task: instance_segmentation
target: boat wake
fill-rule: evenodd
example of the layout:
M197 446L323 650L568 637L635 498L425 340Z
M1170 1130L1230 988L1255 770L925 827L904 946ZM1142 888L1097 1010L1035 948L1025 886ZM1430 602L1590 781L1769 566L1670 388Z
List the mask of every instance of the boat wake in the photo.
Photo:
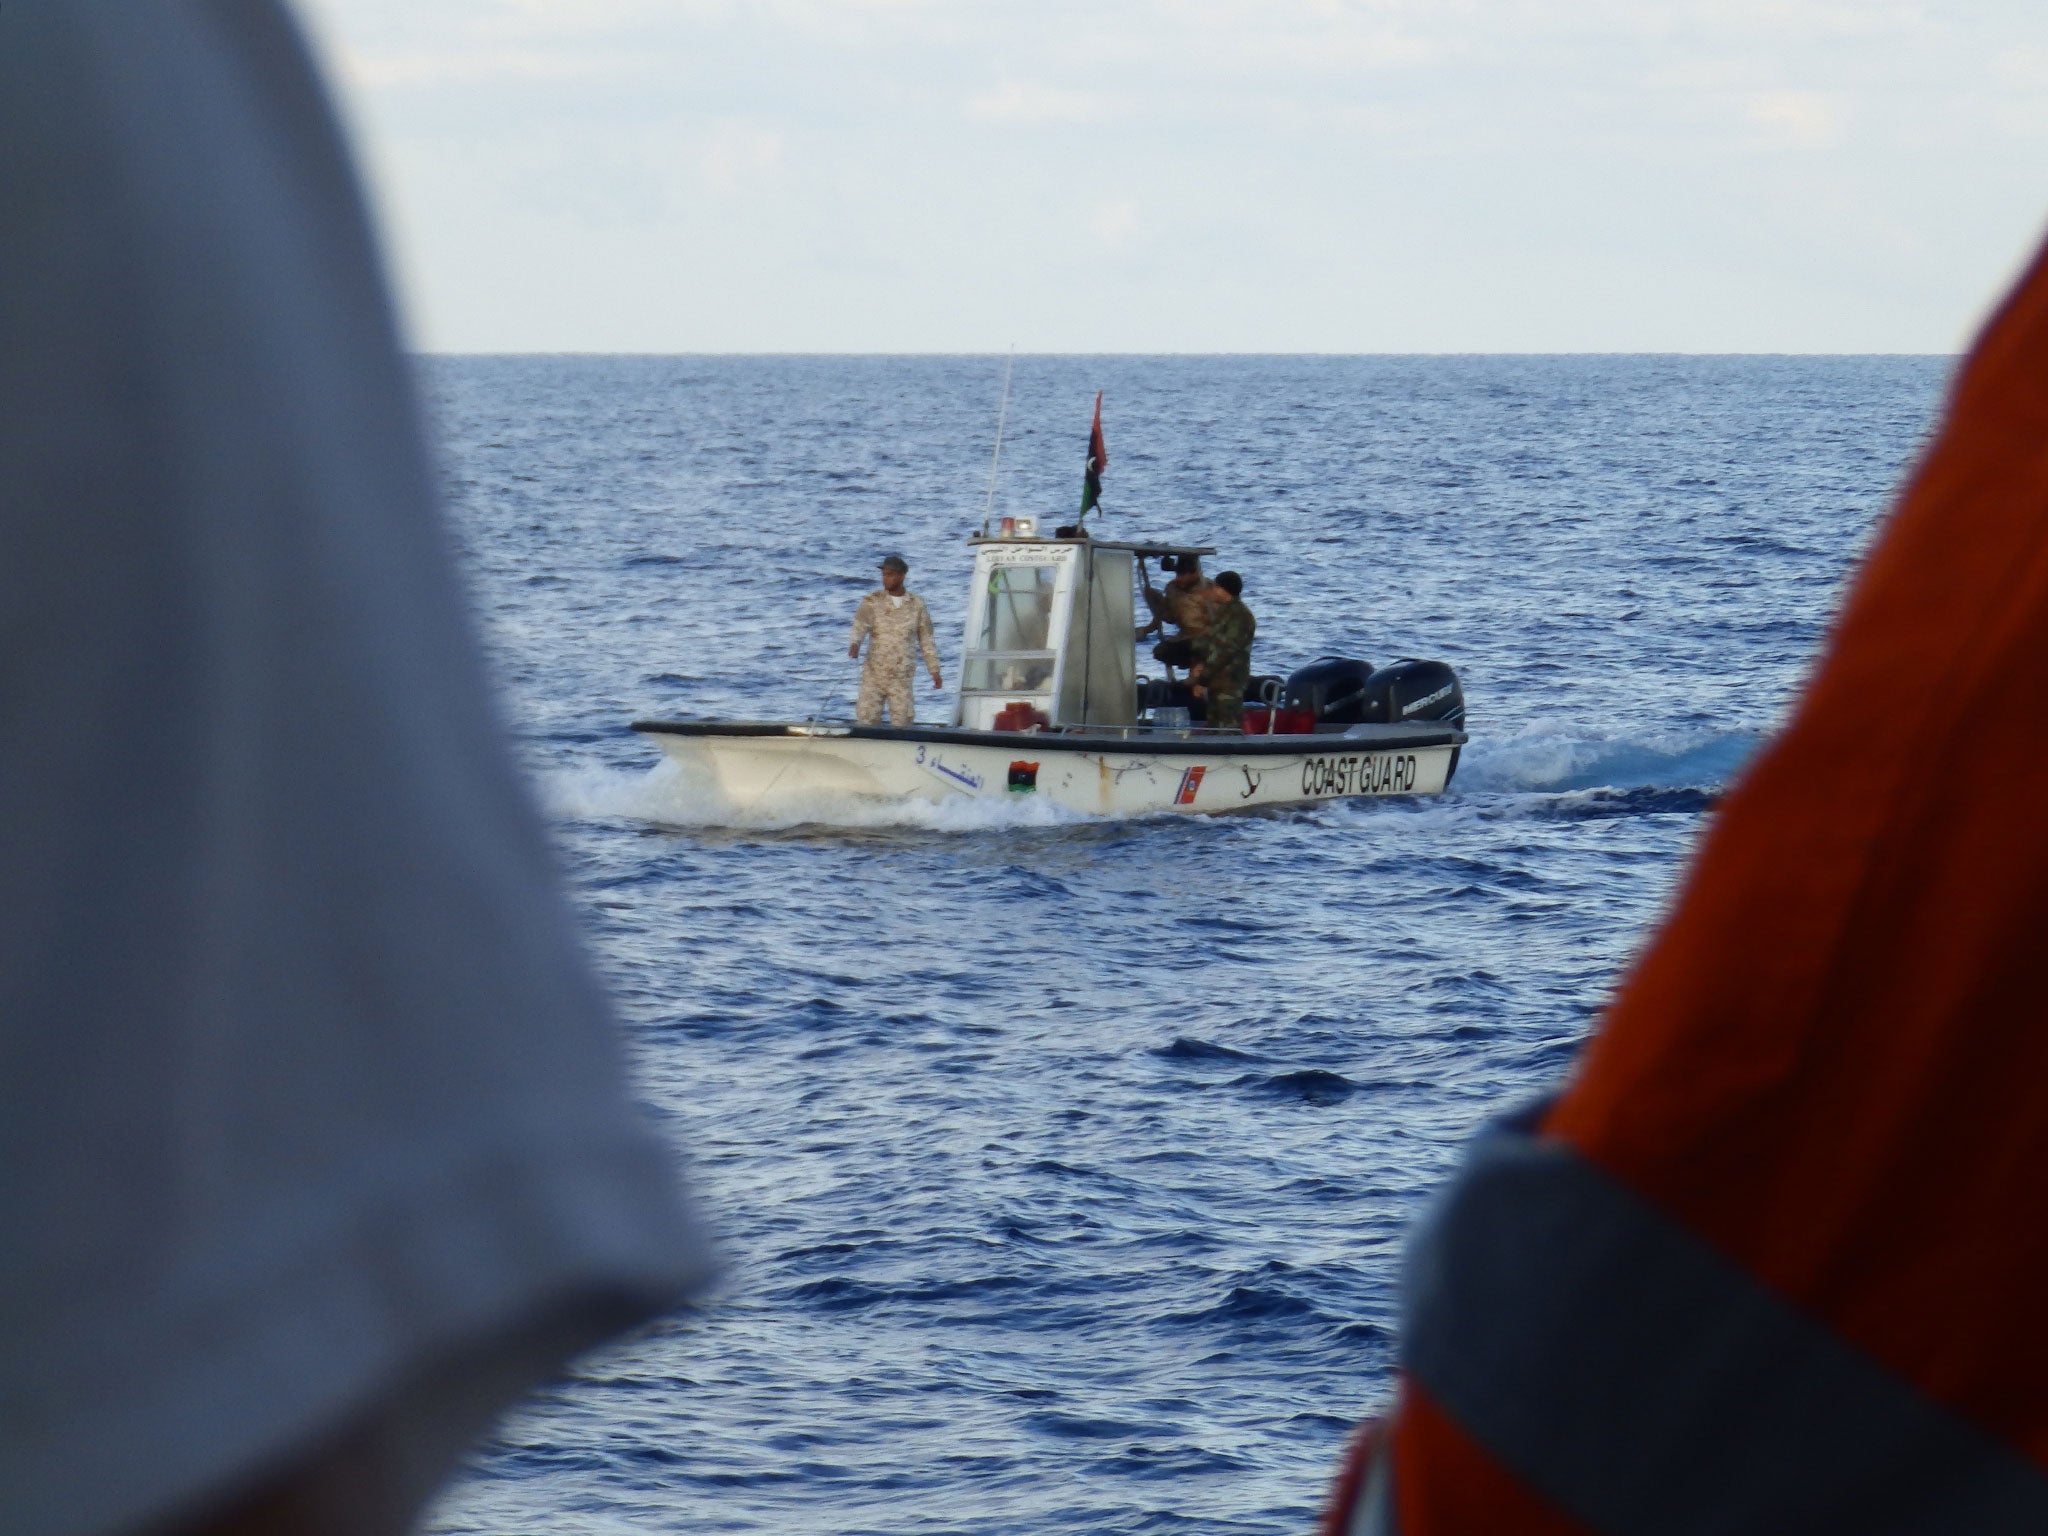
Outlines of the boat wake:
M1463 795L1555 795L1588 792L1618 792L1640 798L1666 791L1712 799L1732 782L1761 743L1757 733L1724 731L1670 732L1631 737L1532 726L1501 737L1476 736L1466 750L1454 786Z
M649 771L592 767L558 770L539 781L544 806L553 816L580 821L633 821L683 829L731 829L779 831L810 827L856 830L906 829L968 833L1001 829L1067 826L1094 820L1033 796L994 801L959 797L939 802L917 800L885 801L863 797L804 794L776 798L754 807L736 808L709 783L691 776L677 763L665 760Z
M1594 821L1665 815L1697 815L1710 811L1763 742L1759 733L1719 730L1677 731L1631 736L1545 727L1474 738L1447 793L1440 800L1352 802L1322 812L1349 822L1395 812L1431 827L1477 822Z

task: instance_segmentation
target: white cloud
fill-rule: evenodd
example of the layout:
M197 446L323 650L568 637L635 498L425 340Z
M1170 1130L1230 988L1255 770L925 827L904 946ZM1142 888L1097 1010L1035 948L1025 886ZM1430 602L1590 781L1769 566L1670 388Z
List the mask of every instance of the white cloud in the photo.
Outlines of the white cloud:
M1830 148L1842 140L1845 127L1845 115L1839 104L1822 94L1810 91L1780 90L1754 95L1747 104L1745 115L1773 141L1805 148Z
M2048 92L2048 49L2030 46L2003 49L1992 57L1992 74L1996 80L2007 87L2032 93Z
M2034 0L1121 0L302 0L329 43L431 345L477 348L629 343L656 349L1056 347L1072 339L1109 348L1930 347L1959 335L2041 217L2042 88L2048 67ZM1674 308L1657 296L1690 263L1720 298ZM1930 232L1916 249L1884 237L1883 219Z
M1141 220L1138 209L1129 200L1109 200L1095 205L1089 216L1089 228L1103 247L1113 251L1123 251L1136 241L1141 231Z
M557 48L521 47L453 48L407 52L376 52L343 45L337 52L336 64L346 83L360 89L377 90L464 85L492 82L531 83L602 78L632 66L630 56L617 53L573 52Z
M1073 124L1094 122L1112 114L1108 99L1094 94L1035 83L1012 81L968 99L966 106L967 115L981 120L1041 124Z
M719 195L730 196L748 192L781 169L785 137L779 132L746 122L726 121L713 126L697 156L698 171L706 188Z

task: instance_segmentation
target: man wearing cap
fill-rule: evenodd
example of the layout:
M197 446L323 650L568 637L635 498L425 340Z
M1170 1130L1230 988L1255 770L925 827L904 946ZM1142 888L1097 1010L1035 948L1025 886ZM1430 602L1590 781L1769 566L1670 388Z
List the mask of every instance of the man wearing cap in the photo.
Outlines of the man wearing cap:
M855 720L862 724L881 724L886 710L889 724L903 726L914 722L912 679L914 664L913 647L921 651L935 690L943 683L932 621L922 599L904 589L907 563L900 555L890 554L880 564L882 587L862 599L852 623L848 655L858 657L863 639L870 641L862 672Z

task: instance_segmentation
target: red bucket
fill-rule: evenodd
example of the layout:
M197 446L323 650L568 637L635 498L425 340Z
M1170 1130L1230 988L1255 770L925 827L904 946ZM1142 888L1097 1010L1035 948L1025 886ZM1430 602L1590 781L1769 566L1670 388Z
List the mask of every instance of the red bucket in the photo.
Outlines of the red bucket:
M1020 732L1043 726L1048 718L1033 705L1025 701L1012 701L1004 706L996 715L992 724L994 730Z
M1241 729L1248 735L1271 733L1273 727L1272 718L1273 712L1269 706L1261 704L1246 704L1242 711Z
M1276 734L1309 734L1313 732L1315 723L1315 712L1310 708L1281 708L1274 711L1272 731Z

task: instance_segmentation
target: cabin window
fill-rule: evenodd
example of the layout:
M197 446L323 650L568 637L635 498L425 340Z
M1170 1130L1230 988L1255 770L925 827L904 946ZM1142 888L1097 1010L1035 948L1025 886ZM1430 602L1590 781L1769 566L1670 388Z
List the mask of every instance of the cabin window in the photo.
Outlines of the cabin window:
M1052 565L998 567L990 572L978 639L966 657L962 687L969 692L1043 692L1051 689L1056 656L1051 647L1051 621L1060 568Z
M1049 653L994 655L972 654L967 660L963 686L968 691L1011 692L1036 692L1050 690L1055 658Z
M991 571L980 639L975 649L990 652L1024 652L1049 650L1050 624L1059 568L1052 566L1006 566Z

